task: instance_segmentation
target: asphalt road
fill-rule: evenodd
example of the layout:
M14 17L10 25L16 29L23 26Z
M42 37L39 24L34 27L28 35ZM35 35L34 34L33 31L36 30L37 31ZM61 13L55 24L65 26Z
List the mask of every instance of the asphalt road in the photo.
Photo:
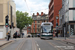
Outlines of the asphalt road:
M38 38L25 38L17 40L16 40L13 42L6 45L1 48L1 50L75 50L74 45L72 44L67 44L64 42L63 41L54 39L55 40L45 40Z

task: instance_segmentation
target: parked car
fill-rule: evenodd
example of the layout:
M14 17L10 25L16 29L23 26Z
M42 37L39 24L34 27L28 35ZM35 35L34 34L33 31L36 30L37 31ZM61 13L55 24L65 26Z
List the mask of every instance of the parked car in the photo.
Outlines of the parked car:
M19 35L18 33L17 38L20 38L20 34Z
M19 33L16 37L15 34L13 34L13 38L20 38L20 34Z
M30 37L30 35L26 36L29 37Z

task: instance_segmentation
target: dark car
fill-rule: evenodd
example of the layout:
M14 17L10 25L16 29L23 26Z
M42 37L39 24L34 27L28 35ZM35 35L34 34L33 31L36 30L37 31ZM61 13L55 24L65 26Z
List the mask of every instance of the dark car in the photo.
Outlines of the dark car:
M20 38L20 34L17 35L17 37L14 33L13 36L13 38Z
M17 37L20 38L20 34L18 34Z
M26 36L29 37L30 37L30 35Z

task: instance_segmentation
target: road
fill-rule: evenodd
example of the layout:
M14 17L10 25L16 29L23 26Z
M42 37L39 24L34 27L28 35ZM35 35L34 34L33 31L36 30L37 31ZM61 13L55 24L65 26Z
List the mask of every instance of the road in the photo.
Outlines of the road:
M75 50L74 45L72 44L67 44L64 42L63 41L54 39L55 40L45 40L38 38L25 38L17 40L16 40L13 42L6 45L1 48L1 50Z

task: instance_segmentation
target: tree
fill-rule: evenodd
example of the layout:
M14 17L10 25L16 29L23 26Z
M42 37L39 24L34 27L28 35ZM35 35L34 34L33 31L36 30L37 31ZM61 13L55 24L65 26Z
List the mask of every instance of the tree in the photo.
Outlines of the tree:
M24 12L24 13L21 11L16 11L16 13L17 19L16 17L17 21L17 27L21 29L20 30L21 32L23 28L28 26L32 24L33 21L31 17L29 17L27 12Z

